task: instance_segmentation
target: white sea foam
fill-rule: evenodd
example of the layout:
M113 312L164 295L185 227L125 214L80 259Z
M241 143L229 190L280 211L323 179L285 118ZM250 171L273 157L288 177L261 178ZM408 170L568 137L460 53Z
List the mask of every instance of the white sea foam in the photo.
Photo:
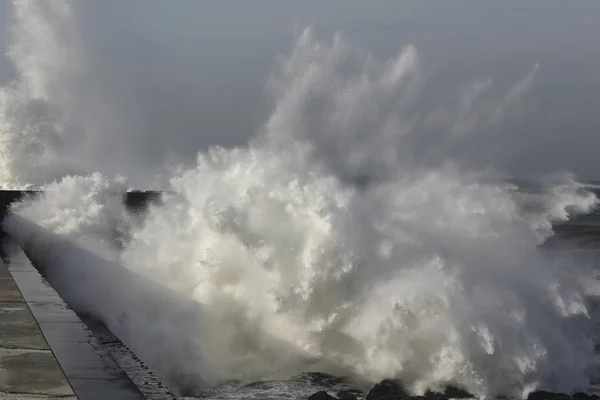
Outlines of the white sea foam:
M552 223L595 208L598 199L570 178L547 186L547 190L523 194L504 184L495 184L489 172L469 170L459 159L444 158L443 145L460 142L502 120L527 92L538 68L484 106L476 101L491 85L467 84L459 109L413 111L425 77L416 48L408 46L395 58L382 63L338 37L323 43L307 29L270 83L276 107L259 135L245 147L234 149L215 148L199 154L196 167L172 173L160 206L153 206L143 223L127 218L120 201L127 184L100 176L68 177L48 186L44 196L15 206L14 213L84 247L84 252L64 254L55 251L46 261L54 271L70 271L60 280L62 290L74 305L99 317L172 385L211 385L232 379L248 380L295 374L311 368L333 373L348 372L370 381L398 377L416 394L451 382L480 395L522 395L535 388L568 391L585 387L594 376L598 361L594 352L593 331L595 318L590 312L587 296L598 293L588 270L572 254L544 254L538 245L551 234ZM61 141L46 140L48 131L62 138L71 107L52 95L69 77L53 80L37 70L77 73L46 65L37 45L16 57L25 82L2 92L3 181L14 185L43 184L65 175L61 155L70 153ZM19 0L14 5L22 14L18 27L38 19L54 27L54 18L67 2L55 2L50 6ZM42 248L52 242L23 219L14 217L4 227L26 247ZM30 149L18 147L18 134L31 139L42 154L43 174L20 165ZM50 103L63 122L46 130L28 110L38 100L45 109ZM70 50L62 36L50 36L53 46L42 46L48 51ZM119 280L115 268L140 276L140 287L132 287L132 279ZM87 172L94 167L82 156L72 162ZM92 262L86 253L98 255L108 263Z

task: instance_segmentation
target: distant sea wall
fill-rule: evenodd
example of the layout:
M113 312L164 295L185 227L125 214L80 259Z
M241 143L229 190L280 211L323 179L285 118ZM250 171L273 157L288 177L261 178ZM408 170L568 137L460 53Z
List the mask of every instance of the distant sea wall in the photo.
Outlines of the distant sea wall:
M134 190L126 193L123 200L127 208L132 212L137 212L145 210L151 203L160 201L161 193L160 191L154 191ZM5 217L9 210L10 205L23 199L30 196L33 197L38 196L44 191L30 190L0 190L0 221L4 220ZM4 237L4 233L0 229L0 239Z

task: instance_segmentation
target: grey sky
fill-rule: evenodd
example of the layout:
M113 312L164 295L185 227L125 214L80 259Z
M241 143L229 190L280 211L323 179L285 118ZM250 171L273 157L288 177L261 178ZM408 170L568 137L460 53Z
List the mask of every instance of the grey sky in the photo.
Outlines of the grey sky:
M163 156L163 149L170 147L190 158L209 144L242 145L257 129L269 112L264 91L265 81L273 70L276 56L292 50L295 26L311 25L325 36L336 29L382 58L393 56L405 44L414 43L427 65L435 67L434 86L441 92L452 89L454 83L489 77L510 83L526 74L536 62L541 65L531 94L538 102L519 122L500 128L493 146L475 142L467 151L475 161L497 165L519 176L567 168L585 179L600 179L600 69L600 2L593 0L570 2L554 0L510 1L446 1L442 2L341 0L324 2L314 0L290 2L278 0L247 1L197 0L91 0L79 3L80 24L94 60L112 82L110 95L130 111L132 128L148 132L147 139L138 145L147 147L148 156ZM5 82L13 75L8 61L3 57L0 61L0 80ZM0 0L0 25L6 27L10 0ZM0 41L5 45L8 37L2 34ZM435 99L435 90L428 95Z

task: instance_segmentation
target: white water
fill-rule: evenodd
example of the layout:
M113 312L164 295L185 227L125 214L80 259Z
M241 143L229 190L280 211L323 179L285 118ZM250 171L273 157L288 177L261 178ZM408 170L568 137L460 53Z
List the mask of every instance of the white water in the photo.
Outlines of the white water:
M197 300L199 310L173 310L173 302L161 309L161 294L131 287L131 281L111 280L109 290L79 290L81 276L62 284L76 306L93 312L168 380L175 369L210 386L229 379L253 380L317 369L327 372L349 372L370 381L396 376L417 393L449 383L458 384L479 395L510 394L520 396L536 388L568 391L586 388L598 364L593 341L594 318L585 299L598 289L587 268L569 254L543 255L537 245L551 234L551 223L591 209L598 201L571 178L563 179L544 192L526 196L497 181L490 171L474 171L459 160L446 158L444 148L469 142L471 136L503 121L525 98L538 68L500 94L489 92L490 81L467 84L458 104L443 110L414 110L426 74L415 47L404 48L397 58L381 63L337 36L330 42L321 42L307 29L270 82L276 106L260 134L245 147L199 152L196 167L171 173L163 205L152 209L143 225L126 217L119 200L127 184L95 174L49 183L69 173L88 173L98 168L82 149L100 139L94 119L89 130L81 116L73 82L81 79L76 67L85 54L75 51L77 34L67 1L39 2L15 0L17 37L12 55L22 79L0 93L1 178L6 186L47 185L44 197L16 206L15 212L170 290L180 301ZM100 277L105 266L59 253L52 256L54 267ZM18 240L28 240L17 218L5 225ZM129 322L121 316L134 313L141 316ZM114 242L118 235L127 237L125 244ZM127 176L129 165L123 164L121 173ZM524 203L536 205L525 212ZM367 184L355 184L367 176Z

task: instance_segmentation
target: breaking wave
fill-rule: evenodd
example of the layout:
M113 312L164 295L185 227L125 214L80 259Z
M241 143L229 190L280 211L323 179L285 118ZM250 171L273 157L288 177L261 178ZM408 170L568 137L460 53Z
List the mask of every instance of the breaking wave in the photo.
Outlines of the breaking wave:
M594 209L598 199L570 176L545 186L546 190L525 193L504 182L493 169L475 169L444 152L445 147L468 144L471 137L505 120L526 97L538 67L505 91L491 91L491 81L468 83L456 102L443 109L425 110L417 108L419 93L428 80L416 48L407 46L394 58L381 63L337 34L330 42L318 40L309 28L302 33L292 53L282 59L270 85L275 107L260 133L244 147L229 149L215 147L199 153L195 167L170 171L161 204L153 206L143 220L129 217L119 202L128 182L96 173L97 165L83 151L102 134L82 120L70 88L80 78L77 34L68 1L40 2L15 0L17 36L11 54L21 79L0 92L1 181L13 187L45 186L45 194L15 206L13 212L166 290L198 308L175 313L157 301L144 302L156 293L130 297L131 282L111 281L111 295L124 301L108 301L101 292L76 290L78 280L64 284L73 304L101 319L173 385L178 385L173 371L183 372L207 387L233 379L248 381L315 370L352 376L369 381L398 377L415 394L453 383L481 396L507 395L522 396L536 388L567 391L584 388L595 378L598 361L594 348L594 324L589 299L598 292L589 268L571 253L542 251L538 245L552 234L552 224ZM30 238L20 218L10 217L4 226L24 247ZM56 253L51 260L59 268L85 268L86 260ZM128 322L124 316L134 314L155 317ZM95 263L91 274L100 274L104 266ZM128 165L121 165L121 174L128 176Z

